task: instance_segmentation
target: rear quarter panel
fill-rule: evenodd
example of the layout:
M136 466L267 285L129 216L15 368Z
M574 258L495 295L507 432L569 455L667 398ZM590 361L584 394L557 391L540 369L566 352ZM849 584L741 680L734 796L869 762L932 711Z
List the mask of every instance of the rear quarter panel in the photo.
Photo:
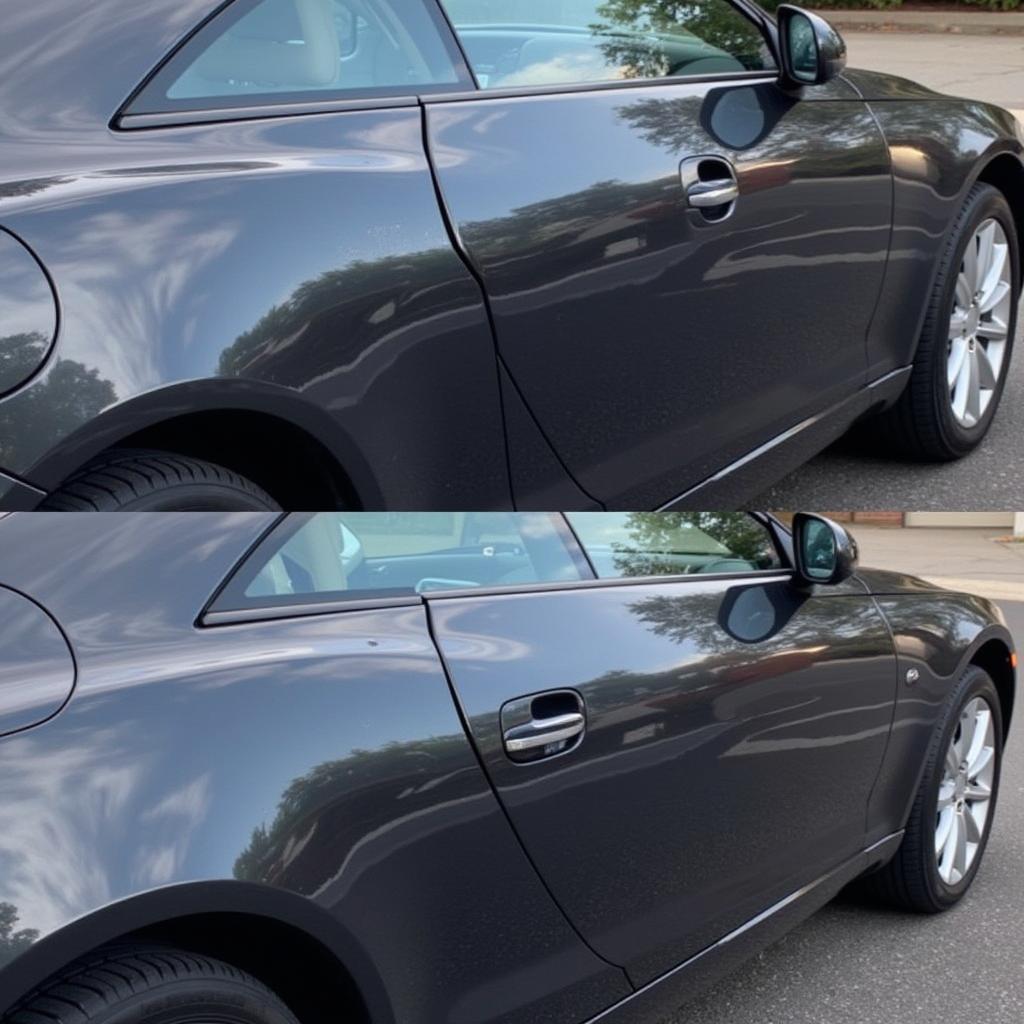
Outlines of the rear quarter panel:
M408 507L476 507L509 501L495 357L480 290L450 246L422 146L420 111L411 107L117 132L102 125L82 129L67 147L55 147L52 134L4 143L5 167L0 185L0 223L28 242L52 277L62 307L55 349L38 377L0 402L0 466L46 488L54 484L47 461L56 446L71 437L81 456L106 445L163 417L244 404L234 397L245 381L253 410L278 415L275 394L316 411L329 422L317 437L340 459L347 442L373 467L373 486L387 504ZM184 387L197 379L225 382L199 396ZM476 466L473 474L452 474L455 464Z
M450 245L423 149L420 111L413 99L406 106L123 132L110 127L123 103L149 72L189 31L220 6L217 0L102 0L70 7L61 0L4 3L0 56L0 223L26 241L52 276L62 312L56 342L39 374L0 402L0 469L47 490L96 452L162 419L198 410L242 407L283 418L315 435L340 462L359 494L392 507L490 507L510 503L494 349L480 290ZM373 470L357 479L352 450ZM190 384L205 379L225 385L197 393ZM451 470L472 464L470 475Z
M624 978L584 947L556 908L516 842L462 729L421 605L204 629L191 625L221 575L268 522L267 517L178 516L86 517L58 530L54 517L39 513L3 521L3 541L31 554L0 556L0 576L31 577L67 630L81 669L75 696L63 713L41 727L0 740L0 908L16 915L21 947L4 950L0 997L15 995L45 958L46 946L82 918L125 914L141 893L214 881L267 887L310 901L352 935L389 995L380 1019L407 1022L584 1020L628 992ZM44 560L45 520L54 531Z

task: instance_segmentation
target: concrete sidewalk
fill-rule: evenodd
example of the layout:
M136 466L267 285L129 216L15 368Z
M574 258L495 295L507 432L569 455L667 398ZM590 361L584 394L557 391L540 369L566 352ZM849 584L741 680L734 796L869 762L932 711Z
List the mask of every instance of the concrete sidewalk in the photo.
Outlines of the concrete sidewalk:
M999 531L989 529L959 528L890 528L853 524L851 530L859 543L861 564L868 567L906 572L948 588L976 593L994 600L1024 601L1024 543L998 542Z
M912 79L942 93L997 103L1017 112L1024 109L1024 36L992 37L925 34L892 34L844 30L850 67L889 73Z
M959 35L1024 35L1024 10L1004 11L967 10L867 10L823 9L816 12L842 31L866 31L932 33L947 33Z

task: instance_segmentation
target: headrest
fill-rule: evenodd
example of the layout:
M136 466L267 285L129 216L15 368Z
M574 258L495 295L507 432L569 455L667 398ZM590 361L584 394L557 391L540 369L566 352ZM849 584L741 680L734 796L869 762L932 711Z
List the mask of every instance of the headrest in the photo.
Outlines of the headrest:
M215 82L246 81L284 86L294 89L323 87L335 82L340 70L340 52L337 32L333 21L331 0L265 0L234 24L195 61L190 71L206 80Z

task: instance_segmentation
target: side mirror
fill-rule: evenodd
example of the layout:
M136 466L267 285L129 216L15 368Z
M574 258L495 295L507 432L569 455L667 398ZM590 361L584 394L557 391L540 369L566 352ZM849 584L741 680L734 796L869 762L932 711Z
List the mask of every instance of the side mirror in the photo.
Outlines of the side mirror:
M795 6L782 5L776 10L782 68L781 77L783 85L790 87L809 86L824 84L839 75L846 66L846 46L841 36L824 18Z
M810 584L837 584L851 576L857 567L858 555L856 540L840 525L823 517L806 513L797 513L793 520L793 546L797 574L801 581Z

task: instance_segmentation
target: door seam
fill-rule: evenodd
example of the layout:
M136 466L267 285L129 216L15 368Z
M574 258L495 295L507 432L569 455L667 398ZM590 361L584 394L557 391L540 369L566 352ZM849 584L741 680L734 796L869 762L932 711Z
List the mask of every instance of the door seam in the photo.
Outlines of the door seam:
M894 687L891 718L886 743L876 776L869 792L867 803L865 809L865 836L869 835L871 830L870 816L872 803L878 786L886 767L887 758L891 747L896 718L900 697L900 662L899 651L892 626L884 612L877 598L873 593L869 593L870 600L884 625L891 642L893 661Z
M494 785L479 749L457 690L445 655L436 635L430 602L423 600L427 630L436 650L459 720L482 773L518 845L543 888L554 905L572 931L588 951L609 967L619 972L630 989L635 992L636 988L626 970L620 965L610 961L596 950L579 930L553 892L530 853Z
M482 276L471 260L446 199L431 149L427 118L427 105L421 97L419 102L420 110L422 145L441 216L452 247L477 285L490 329L504 435L506 463L513 508L517 508L507 419L501 377L502 370L519 398L525 411L566 476L584 495L601 508L606 507L604 503L582 486L556 449L534 413L500 351L496 324L489 296Z

